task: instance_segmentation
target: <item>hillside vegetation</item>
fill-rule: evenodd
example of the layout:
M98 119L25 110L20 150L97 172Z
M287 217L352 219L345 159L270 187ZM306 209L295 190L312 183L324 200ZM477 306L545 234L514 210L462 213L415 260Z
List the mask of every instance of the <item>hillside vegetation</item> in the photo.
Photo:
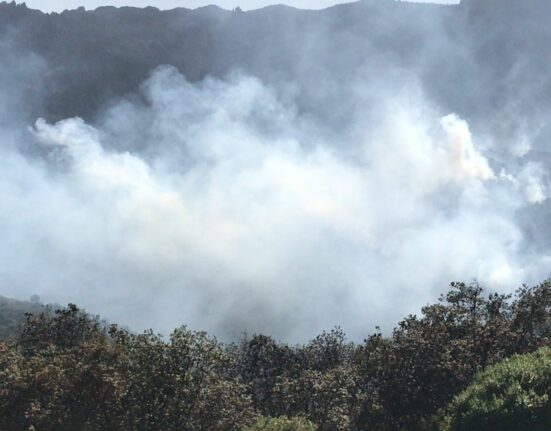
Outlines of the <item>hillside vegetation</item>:
M222 431L246 429L310 430L309 420L321 431L346 430L421 430L429 427L433 416L451 402L450 413L469 411L479 424L502 401L476 402L480 410L473 410L473 400L487 399L489 392L503 398L503 403L531 400L548 415L547 349L527 358L515 357L473 379L482 370L517 354L529 353L549 344L551 333L551 281L531 288L523 287L513 296L485 294L478 284L455 283L438 303L424 307L420 316L409 316L401 321L389 337L377 332L360 344L350 343L339 328L321 334L307 344L293 346L278 342L265 334L248 337L235 344L224 345L205 333L191 331L184 327L176 329L167 341L150 331L140 334L133 334L114 325L107 326L74 305L54 312L30 315L15 340L0 342L0 429L21 430L33 426L38 430L203 430ZM505 420L506 411L498 413ZM520 426L514 429L534 429Z
M498 430L505 431L524 430L539 431L548 430L551 424L551 350L547 347L530 354L516 355L488 368L477 376L472 384L452 401L438 422L438 429L446 431L455 431Z
M19 327L25 322L25 317L26 313L39 313L43 310L42 306L36 301L19 301L1 296L0 297L0 339L4 339L15 336Z

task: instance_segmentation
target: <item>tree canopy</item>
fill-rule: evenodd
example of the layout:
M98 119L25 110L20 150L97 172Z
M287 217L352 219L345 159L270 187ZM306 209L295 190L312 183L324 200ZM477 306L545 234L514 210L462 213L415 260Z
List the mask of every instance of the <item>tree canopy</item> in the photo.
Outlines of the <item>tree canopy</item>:
M483 424L498 420L517 425L511 430L534 429L547 420L550 370L549 349L537 350L550 344L551 281L532 287L522 287L513 295L486 294L479 284L453 283L449 291L436 303L423 308L420 315L405 317L388 337L377 331L360 344L350 343L341 329L335 328L302 345L289 345L259 333L233 344L223 344L207 334L182 327L175 329L167 340L149 330L138 335L115 325L109 325L74 305L27 315L23 326L0 344L0 429L9 431L33 428L43 430L136 430L220 431L265 429L270 430L310 430L313 425L318 431L423 430L432 426L431 418L444 409L446 416L439 416L450 430L475 429L473 423Z

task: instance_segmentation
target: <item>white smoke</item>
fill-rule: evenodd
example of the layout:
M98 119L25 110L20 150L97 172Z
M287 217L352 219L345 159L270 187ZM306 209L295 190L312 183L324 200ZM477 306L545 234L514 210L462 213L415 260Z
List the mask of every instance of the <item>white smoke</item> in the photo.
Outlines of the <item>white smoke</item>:
M139 330L148 326L164 332L182 323L225 337L236 337L243 331L263 331L288 340L300 340L339 323L355 338L367 335L377 323L388 329L403 316L435 298L451 281L477 279L495 289L511 289L525 282L535 282L546 277L550 257L526 252L522 231L515 221L515 211L547 199L547 185L543 170L532 162L510 172L508 167L493 165L478 147L467 123L453 114L442 116L418 96L411 100L395 95L381 105L382 120L375 124L359 110L342 141L337 143L322 120L300 114L290 101L252 77L236 75L224 81L211 79L192 85L173 68L160 68L143 87L145 103L125 101L116 104L94 128L76 117L51 125L39 119L29 135L49 157L32 157L8 149L0 156L0 271L7 293L21 297L35 293L52 301L72 301Z

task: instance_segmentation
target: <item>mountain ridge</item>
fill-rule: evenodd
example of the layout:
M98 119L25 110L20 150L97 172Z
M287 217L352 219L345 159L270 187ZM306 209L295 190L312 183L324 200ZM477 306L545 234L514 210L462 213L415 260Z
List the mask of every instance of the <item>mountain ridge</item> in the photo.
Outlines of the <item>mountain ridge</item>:
M193 10L180 8L164 11L154 8L102 7L89 11L77 10L48 14L13 3L0 2L0 39L3 43L3 57L10 59L10 51L30 52L44 62L47 73L36 72L37 83L29 91L40 98L28 114L29 119L41 116L53 121L72 116L92 119L112 97L122 97L136 90L155 68L164 64L174 65L191 81L202 80L206 75L223 76L237 68L269 83L275 79L291 80L305 72L300 70L311 46L317 46L324 73L339 79L377 56L383 56L391 67L415 69L421 67L427 91L449 110L467 116L482 103L486 111L496 106L491 97L503 97L497 94L475 101L468 100L469 90L465 87L469 80L498 76L518 62L533 63L545 61L547 32L536 25L551 9L548 4L535 0L519 5L513 2L497 2L493 0L470 0L457 5L440 5L379 0L366 0L319 10L302 10L278 5L247 12L230 12L217 7L207 7ZM503 22L527 22L517 26L493 24L498 11ZM537 39L534 48L527 52L518 47L533 38ZM337 46L353 46L357 56L350 56ZM442 30L435 41L433 33L437 27ZM460 51L474 53L467 60ZM464 83L456 77L459 73L464 76ZM447 83L457 80L453 89ZM484 77L486 67L491 71Z

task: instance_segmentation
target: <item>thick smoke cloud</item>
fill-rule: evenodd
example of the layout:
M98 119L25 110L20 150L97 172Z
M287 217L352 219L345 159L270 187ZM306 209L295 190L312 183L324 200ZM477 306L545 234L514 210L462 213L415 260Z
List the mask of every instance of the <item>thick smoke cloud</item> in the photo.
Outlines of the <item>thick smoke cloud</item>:
M297 108L292 92L265 83L253 76L235 73L224 79L208 78L193 84L171 67L161 67L143 84L140 95L114 102L93 126L76 117L52 124L40 119L21 136L3 135L14 144L2 146L0 161L0 270L6 293L18 297L35 293L51 301L72 301L137 329L151 327L163 332L183 323L230 339L244 332L263 331L288 340L301 340L338 323L356 339L366 335L378 323L388 330L401 317L433 299L452 281L476 278L491 288L503 291L547 277L549 254L529 247L517 215L546 201L549 191L543 167L525 157L530 151L529 137L515 145L507 162L489 156L502 144L472 134L468 122L431 104L413 80L398 87L352 82L354 100L346 102L355 108L337 130L321 116Z

